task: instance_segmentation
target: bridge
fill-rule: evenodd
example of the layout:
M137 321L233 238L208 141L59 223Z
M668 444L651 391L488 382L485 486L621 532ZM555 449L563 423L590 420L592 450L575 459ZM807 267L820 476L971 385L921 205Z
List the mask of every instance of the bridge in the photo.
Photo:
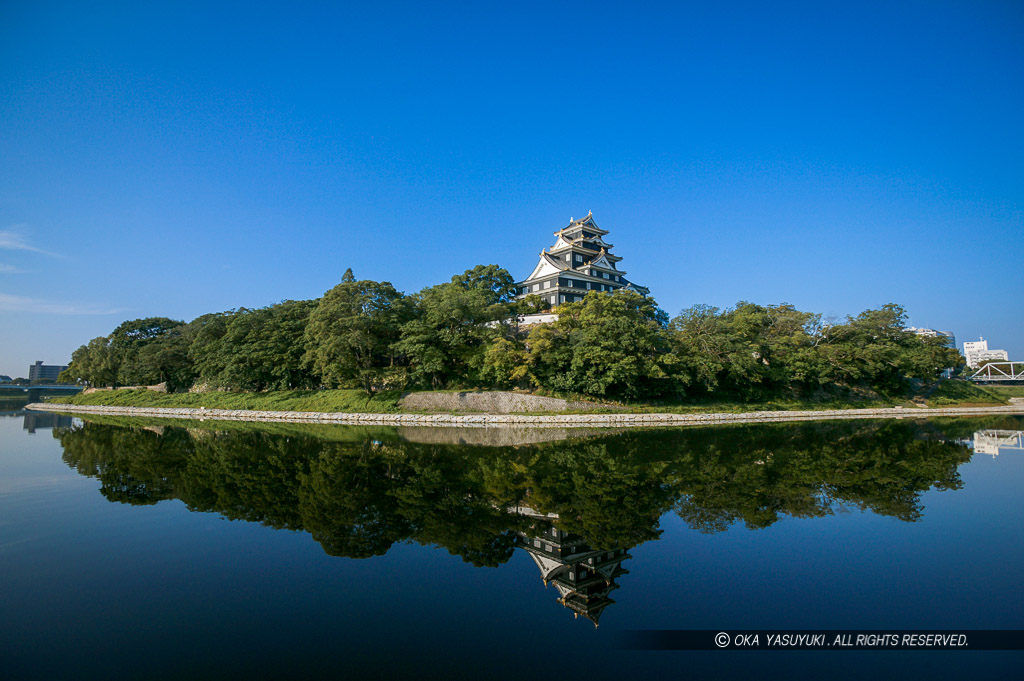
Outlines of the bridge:
M44 395L74 394L83 390L83 386L47 384L27 385L4 384L0 386L0 397L6 396L10 397L15 396L27 395L29 402L37 402Z
M48 390L63 392L75 392L83 390L83 386L77 385L55 384L31 384L27 385L9 384L1 384L0 390L20 392Z
M973 440L975 452L997 456L1001 449L1012 449L1024 451L1024 431L1017 431L989 429L975 432Z
M1024 362L1014 361L1006 361L1002 362L990 362L979 368L974 374L969 377L970 381L982 382L1024 381Z

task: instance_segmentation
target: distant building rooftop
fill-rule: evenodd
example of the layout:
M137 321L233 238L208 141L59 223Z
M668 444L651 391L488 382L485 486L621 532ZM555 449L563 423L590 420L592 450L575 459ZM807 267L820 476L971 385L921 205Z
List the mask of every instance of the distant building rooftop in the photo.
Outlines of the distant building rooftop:
M29 373L28 377L31 382L43 380L56 380L61 372L67 369L68 365L47 365L40 361L36 361L34 364L29 366Z

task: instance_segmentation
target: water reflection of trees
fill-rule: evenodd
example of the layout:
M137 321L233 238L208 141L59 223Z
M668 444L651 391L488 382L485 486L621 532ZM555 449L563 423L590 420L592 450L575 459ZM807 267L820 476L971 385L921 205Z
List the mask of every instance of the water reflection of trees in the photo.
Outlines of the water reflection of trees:
M406 442L392 429L270 432L252 429L117 426L88 422L54 432L64 447L64 460L79 472L100 479L102 494L112 501L143 505L178 497L192 510L217 512L229 518L309 532L328 554L356 558L384 554L394 543L409 540L440 546L478 566L505 563L535 521L509 509L525 506L552 519L559 531L581 536L594 551L627 549L659 535L659 518L672 509L697 531L719 532L738 522L751 529L768 527L784 515L812 519L846 509L860 509L910 522L922 516L921 493L930 489L958 489L962 483L956 469L971 456L949 424L907 421L814 423L702 429L636 431L517 447L476 447Z

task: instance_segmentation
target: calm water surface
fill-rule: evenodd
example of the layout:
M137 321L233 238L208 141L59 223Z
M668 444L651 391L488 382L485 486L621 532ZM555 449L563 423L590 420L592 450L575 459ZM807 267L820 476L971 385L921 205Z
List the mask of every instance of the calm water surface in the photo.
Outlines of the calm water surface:
M1024 452L1007 446L1024 421L1016 417L920 421L838 422L570 434L553 431L438 430L125 420L14 413L0 416L0 678L527 678L734 677L1015 678L1024 667L1024 652L652 652L620 650L615 641L623 629L686 629L1024 629Z

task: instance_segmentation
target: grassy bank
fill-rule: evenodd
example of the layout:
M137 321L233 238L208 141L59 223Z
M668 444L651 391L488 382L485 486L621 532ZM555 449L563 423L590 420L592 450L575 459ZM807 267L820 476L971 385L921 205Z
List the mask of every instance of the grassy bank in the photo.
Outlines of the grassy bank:
M1008 397L1019 395L1005 394L988 386L980 386L963 380L948 380L940 382L932 388L923 392L922 397L928 407L965 406L992 406L1008 403ZM1019 396L1024 396L1022 391Z
M1024 385L986 385L983 389L991 393L1007 399L1010 398L1024 398Z
M233 392L179 393L161 393L140 389L135 390L121 389L53 398L47 401L53 403L84 405L183 408L198 408L238 410L335 412L360 413L388 413L400 411L398 404L401 393L391 392L370 395L360 390L284 391L274 391L258 393Z
M761 411L787 411L832 410L899 407L915 408L920 406L937 407L1001 406L1008 403L1007 397L1017 395L1006 395L963 381L954 380L941 382L910 395L899 397L886 396L872 393L837 392L820 396L816 399L808 398L782 397L761 401L709 400L684 403L667 403L626 405L629 410L642 413L741 413Z
M396 391L371 395L359 390L277 391L258 393L227 392L187 393L166 394L143 390L124 389L52 398L49 402L81 405L226 409L235 410L336 412L359 413L393 413L402 411L399 405L400 393ZM870 394L864 395L831 396L819 399L782 398L760 402L708 401L685 403L656 403L599 406L588 410L574 410L573 413L613 412L660 413L736 413L764 411L830 410L903 406L907 407L994 406L1007 403L1005 392L981 387L962 381L945 381L918 394L904 398L892 398Z

